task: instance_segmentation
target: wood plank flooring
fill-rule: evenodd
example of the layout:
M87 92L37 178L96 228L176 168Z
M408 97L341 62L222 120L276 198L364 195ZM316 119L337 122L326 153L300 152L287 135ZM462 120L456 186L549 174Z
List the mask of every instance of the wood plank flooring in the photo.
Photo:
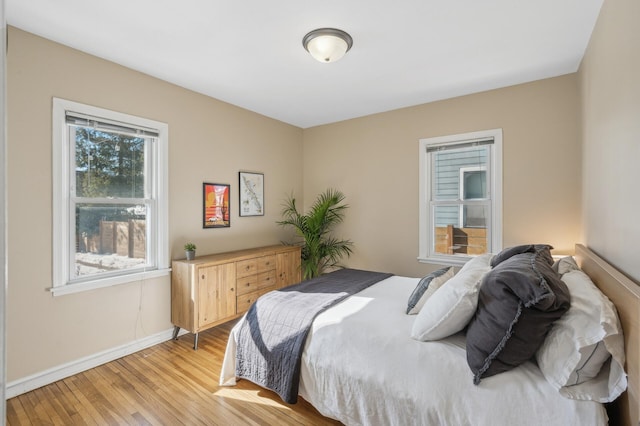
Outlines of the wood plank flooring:
M200 333L198 351L193 351L193 336L188 334L176 341L172 340L7 400L7 425L247 425L340 425L340 423L323 417L309 404L300 398L296 405L285 404L275 393L263 389L245 380L240 381L236 387L218 387L219 375L229 332L233 325L231 322Z

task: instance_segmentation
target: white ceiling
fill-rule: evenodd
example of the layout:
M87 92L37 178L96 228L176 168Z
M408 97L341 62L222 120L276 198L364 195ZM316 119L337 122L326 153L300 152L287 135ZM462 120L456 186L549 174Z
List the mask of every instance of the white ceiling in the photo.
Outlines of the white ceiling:
M603 0L329 0L312 2L295 0L6 0L7 21L10 25L218 99L303 128L574 72L578 69ZM322 27L334 27L347 31L354 39L353 49L337 63L324 64L316 61L303 49L301 40L308 31Z

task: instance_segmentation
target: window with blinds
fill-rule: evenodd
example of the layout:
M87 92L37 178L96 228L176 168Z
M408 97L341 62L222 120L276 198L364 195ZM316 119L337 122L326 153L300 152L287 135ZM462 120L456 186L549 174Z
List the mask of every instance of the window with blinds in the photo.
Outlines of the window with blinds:
M464 263L469 257L499 250L501 243L501 154L502 134L501 130L488 131L434 138L420 140L420 247L419 260L429 262L457 264Z
M54 98L54 154L55 213L58 219L54 223L54 243L65 248L54 261L54 293L63 286L90 287L126 282L138 274L162 270L168 267L166 242L167 226L167 205L165 197L167 177L166 162L166 124Z

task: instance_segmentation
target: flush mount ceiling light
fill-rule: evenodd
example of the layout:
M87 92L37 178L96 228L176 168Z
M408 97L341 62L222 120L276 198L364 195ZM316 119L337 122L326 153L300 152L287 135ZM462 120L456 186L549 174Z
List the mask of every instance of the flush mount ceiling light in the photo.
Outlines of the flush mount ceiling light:
M321 28L312 31L305 35L302 41L304 48L318 61L327 63L336 61L343 57L346 52L352 47L353 41L351 36L347 33L341 30L332 28Z

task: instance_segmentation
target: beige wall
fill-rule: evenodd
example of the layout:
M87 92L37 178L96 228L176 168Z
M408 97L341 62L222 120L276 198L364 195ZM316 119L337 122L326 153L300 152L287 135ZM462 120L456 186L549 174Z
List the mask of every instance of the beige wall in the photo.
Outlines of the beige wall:
M355 253L347 263L353 267L378 269L411 276L421 276L436 266L418 263L418 140L423 138L497 128L503 128L503 246L535 242L552 244L558 253L572 253L574 244L581 240L580 179L581 168L578 85L576 74L560 77L418 106L304 130L304 191L306 203L311 203L316 195L328 187L336 187L344 192L350 205L345 222L340 229L341 236L355 241Z
M583 166L583 213L585 224L585 243L636 281L640 281L640 266L638 251L640 235L640 53L640 2L636 0L605 0L601 12L579 72L582 98Z
M398 274L420 276L436 267L418 263L418 139L495 128L504 129L503 246L532 242L548 242L560 253L572 253L574 242L585 242L637 280L640 276L635 247L639 239L637 183L639 179L640 90L639 7L637 0L606 0L579 73L303 130L283 124L42 39L16 29L9 28L8 75L8 204L9 237L8 381L14 380L170 328L168 278L53 298L46 290L51 284L51 98L55 96L142 116L170 124L170 235L172 257L182 257L181 245L188 239L195 241L201 254L272 243L288 236L273 223L279 219L280 203L287 193L305 197L307 207L322 190L333 186L345 192L350 207L339 233L357 244L348 266L392 271ZM232 184L232 202L237 202L237 170L253 170L265 173L266 217L238 218L235 203L230 229L202 230L200 226L201 182L208 181Z
M169 168L170 240L172 258L184 257L182 246L187 240L195 241L200 254L211 253L275 243L289 236L277 225L282 200L289 194L302 195L302 130L184 89L10 27L7 63L8 139L8 275L7 380L11 381L170 329L170 281L168 277L54 298L47 290L52 284L52 199L51 132L52 98L58 97L156 120L169 124ZM206 182L231 183L231 227L227 229L201 229L202 183ZM238 170L256 171L265 173L265 217L238 217Z

